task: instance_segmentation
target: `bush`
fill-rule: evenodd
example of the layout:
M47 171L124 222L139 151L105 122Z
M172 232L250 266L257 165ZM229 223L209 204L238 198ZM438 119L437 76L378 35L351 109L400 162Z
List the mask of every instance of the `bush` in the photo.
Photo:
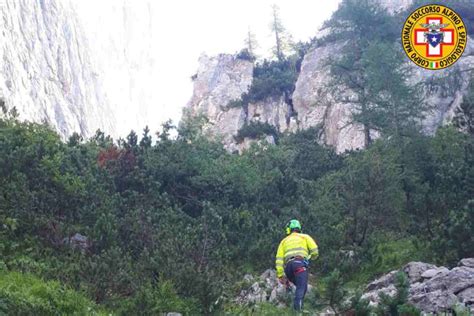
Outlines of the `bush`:
M291 59L285 59L280 61L272 61L264 60L263 62L256 65L253 72L253 80L248 92L243 94L242 95L240 100L233 100L226 106L231 107L246 106L250 103L254 103L265 100L268 98L278 98L285 95L285 101L287 101L294 90L298 74L295 60Z
M0 273L0 314L3 313L13 315L106 315L106 313L99 310L95 304L81 294L69 289L63 287L57 282L50 281L46 282L38 278L31 275L14 272L6 272L4 271Z
M386 316L384 315L397 316L417 316L422 314L418 309L411 305L407 303L409 286L409 282L407 277L403 271L399 271L395 277L395 286L397 291L395 295L392 297L384 293L380 293L380 303L376 310L377 315Z
M255 122L251 122L244 125L238 132L236 136L234 137L237 142L242 142L245 138L249 138L256 139L266 135L270 135L274 137L275 141L279 140L278 139L278 132L274 126L267 123Z
M242 49L236 56L237 59L246 60L252 62L254 62L256 58L250 53L248 49Z
M200 314L200 310L196 308L197 304L191 300L184 300L177 295L171 283L169 282L163 282L153 287L151 284L147 284L138 290L134 297L125 301L119 313L126 315L157 315L161 313L174 312L178 312L187 315L193 315Z

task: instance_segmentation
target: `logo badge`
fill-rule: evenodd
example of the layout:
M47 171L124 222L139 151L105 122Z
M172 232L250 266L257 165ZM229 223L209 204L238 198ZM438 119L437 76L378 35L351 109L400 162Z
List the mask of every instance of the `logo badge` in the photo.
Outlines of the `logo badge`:
M465 49L467 42L467 30L463 21L459 14L446 6L433 4L423 6L416 9L409 15L404 24L402 31L402 44L405 52L412 62L423 68L432 70L443 69L453 65L462 55Z

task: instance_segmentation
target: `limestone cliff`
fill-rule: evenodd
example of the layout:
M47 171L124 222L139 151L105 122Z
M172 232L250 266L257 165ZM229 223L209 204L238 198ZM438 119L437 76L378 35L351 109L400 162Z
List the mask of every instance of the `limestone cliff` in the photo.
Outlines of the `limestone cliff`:
M247 92L252 80L252 63L230 55L220 55L216 57L203 57L200 61L200 66L194 82L194 94L187 107L192 114L201 113L209 117L211 123L207 128L211 134L220 136L227 149L234 150L236 146L233 136L245 122L260 121L274 125L281 132L307 128L317 126L321 128L320 138L322 142L333 147L339 152L363 147L364 139L361 126L352 122L352 105L345 103L338 103L325 88L330 80L329 70L327 66L327 59L338 54L344 50L344 41L328 41L310 50L304 57L293 95L291 106L284 102L283 98L271 99L255 104L249 104L247 108L227 108L229 102L239 97L243 92ZM453 66L447 69L435 71L428 71L418 67L407 60L407 64L413 69L411 81L414 84L421 83L419 91L426 103L432 107L429 113L425 113L425 118L422 123L424 131L430 135L439 127L452 119L455 110L460 104L465 93L469 78L468 70L474 68L474 43L469 37L467 47L462 58ZM407 8L413 1L376 0L377 2L390 12L395 14ZM323 28L319 33L318 37L323 37L331 31Z
M78 25L77 19L71 8L64 3L53 0L36 1L22 0L24 1L9 0L0 2L0 54L2 61L0 68L0 97L5 100L7 107L16 107L21 118L39 122L46 121L64 136L77 132L84 135L90 135L98 127L114 133L114 118L106 104L97 76L92 67L86 41Z
M351 123L351 105L336 102L332 96L327 94L324 89L329 77L329 72L324 61L329 57L341 51L344 47L343 42L334 42L311 50L305 57L293 96L294 109L297 113L301 128L319 125L323 128L323 141L327 144L335 147L338 152L350 149L363 147L364 141L361 126ZM422 124L425 131L429 134L433 133L437 127L448 122L452 119L455 110L460 104L468 83L469 75L465 70L474 68L474 46L472 40L468 40L468 45L462 58L453 66L444 70L432 71L425 70L407 61L413 71L411 80L413 84L422 83L419 91L426 103L432 107L431 111L425 114L425 118Z
M149 108L157 101L156 77L154 62L155 54L150 45L157 40L153 38L151 0L132 5L130 0L121 0L97 3L92 6L89 2L69 0L1 0L0 7L0 98L4 100L8 108L16 107L22 119L38 122L47 122L64 138L75 132L87 137L94 133L98 128L115 137L123 136L133 128L137 129L153 122L147 117Z

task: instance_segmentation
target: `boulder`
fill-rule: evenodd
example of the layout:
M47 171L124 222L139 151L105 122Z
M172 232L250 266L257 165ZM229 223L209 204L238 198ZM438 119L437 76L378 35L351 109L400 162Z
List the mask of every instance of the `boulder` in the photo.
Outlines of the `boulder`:
M458 303L458 298L452 293L448 291L436 290L436 291L425 293L419 293L415 295L409 297L409 302L425 312L435 313L446 310Z
M79 233L75 233L72 237L63 239L64 244L69 245L71 248L80 250L81 252L85 252L90 246L89 238Z
M461 302L467 305L473 305L474 307L474 287L470 287L468 288L463 290L457 294L457 296L460 301Z
M367 286L366 290L369 291L379 290L380 289L385 288L390 285L394 283L395 277L395 276L398 271L392 271L387 274L372 282Z
M469 258L460 261L459 266L449 269L445 267L438 267L431 264L420 262L410 262L400 270L405 272L409 281L409 291L408 302L427 313L439 313L444 312L453 308L457 305L466 306L474 312L474 267L472 267L473 260ZM366 287L367 292L361 297L369 300L371 305L377 305L380 301L380 294L383 293L392 296L396 294L395 281L395 274L399 271L392 271L387 274L372 282Z
M437 275L442 273L446 273L450 270L444 267L440 267L442 268L435 268L427 270L421 274L421 278L425 279L429 279L432 278Z
M439 274L432 278L427 280L421 284L423 288L414 288L415 293L418 291L426 292L430 292L438 290L446 290L453 294L457 294L461 291L467 288L474 286L474 268L462 267L456 267L446 273Z
M426 271L428 270L437 268L435 265L421 262L411 262L409 263L403 267L403 270L407 275L411 283L417 282L421 280L422 278L422 274Z
M458 265L458 266L462 266L474 268L474 258L467 258L460 260L459 264Z
M388 295L392 297L396 294L396 289L394 285L390 284L385 287L374 290L363 294L361 298L369 301L370 305L378 305L380 302L380 296L382 293L386 295Z

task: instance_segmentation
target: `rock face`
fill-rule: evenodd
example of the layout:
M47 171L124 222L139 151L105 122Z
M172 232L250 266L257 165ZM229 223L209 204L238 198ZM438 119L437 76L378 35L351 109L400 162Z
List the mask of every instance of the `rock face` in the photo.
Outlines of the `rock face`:
M205 115L209 121L205 130L212 136L219 137L228 151L241 151L249 146L235 143L234 136L245 123L254 122L266 122L276 127L278 131L296 130L296 121L291 116L291 107L281 98L270 98L262 102L252 103L246 108L229 106L232 101L239 100L242 94L248 91L253 79L253 62L237 58L235 55L221 54L215 57L201 56L199 61L200 65L197 72L193 77L194 83L193 95L185 110L184 116L191 116Z
M401 268L406 274L410 283L409 294L408 301L423 311L433 313L439 313L451 309L458 304L464 305L469 308L474 314L474 258L462 259L457 267L450 270L445 267L438 267L430 264L419 262L412 262ZM369 284L363 297L375 305L379 303L379 294L384 293L389 295L393 295L397 292L394 284L396 271L393 271Z
M0 97L8 108L16 107L22 119L38 122L47 122L58 131L61 136L66 137L75 132L87 137L93 134L98 128L115 137L129 132L131 128L141 128L145 126L147 109L153 102L156 82L153 71L153 52L149 46L152 41L150 1L141 1L133 6L126 0L95 4L93 8L84 1L60 0L1 0L0 5ZM107 25L102 24L103 19L108 21ZM101 28L97 30L98 23L102 23Z
M298 115L299 127L305 129L314 126L319 126L323 129L322 140L325 144L335 147L337 152L342 152L347 149L351 149L362 148L364 143L364 137L361 126L357 124L352 124L351 115L351 110L352 106L349 104L343 104L335 102L333 96L327 92L328 84L330 76L328 67L326 67L328 58L329 58L343 49L343 43L336 42L312 50L305 55L293 95L293 102L294 108Z
M364 147L364 139L362 126L353 122L352 115L354 104L337 102L328 86L330 77L327 60L343 52L345 44L343 41L331 41L314 48L305 55L292 97L292 107L288 106L282 99L278 100L271 99L255 104L250 104L247 111L240 108L227 109L226 105L232 100L238 99L243 92L247 92L252 80L252 63L240 60L230 55L220 55L216 57L203 57L200 61L200 65L194 87L193 97L187 107L191 113L199 112L207 115L213 125L209 129L213 135L220 135L225 146L230 149L234 148L232 137L245 122L257 120L271 124L281 131L292 131L319 126L323 132L319 135L321 142L333 147L338 152ZM461 59L453 66L443 70L433 71L421 69L406 58L407 64L412 71L409 82L414 85L419 84L419 93L431 108L422 123L424 131L428 134L434 133L438 127L451 121L455 110L460 104L469 82L469 72L465 70L474 68L474 41L469 37L467 47ZM373 0L392 14L398 14L412 4L412 0L397 1L393 0ZM332 31L323 28L317 36L323 37ZM345 91L350 101L352 92Z
M9 108L15 106L20 114L20 118L39 122L45 121L57 129L62 136L71 135L74 131L84 135L91 135L98 127L114 133L114 118L105 101L105 97L92 67L86 41L78 24L77 18L67 3L54 0L34 1L22 0L24 1L8 0L0 3L0 54L2 61L0 68L0 94Z
M185 115L195 116L199 115L203 115L207 117L209 121L208 127L206 125L207 132L213 136L221 136L223 139L223 143L229 146L234 142L233 137L244 123L246 119L246 115L244 111L241 107L230 107L228 106L231 101L239 99L243 93L247 92L252 80L253 64L246 60L239 59L231 55L222 54L215 57L209 57L203 54L199 60L199 69L193 78L194 82L194 88L193 95L186 109Z
M300 73L293 96L294 109L297 113L301 129L319 125L323 128L323 142L334 147L338 153L348 149L362 148L365 144L361 125L352 123L351 112L354 104L336 102L327 88L327 83L330 77L326 60L332 56L335 56L344 49L344 42L334 42L316 48L305 55ZM432 108L429 112L425 113L425 118L422 123L424 131L428 134L434 133L438 127L451 121L455 110L461 103L469 81L469 73L463 70L474 68L474 45L469 38L465 52L459 61L452 67L436 71L429 71L418 67L407 60L407 65L412 69L411 84L420 84L419 92L422 96L424 101ZM350 100L350 92L347 92Z

